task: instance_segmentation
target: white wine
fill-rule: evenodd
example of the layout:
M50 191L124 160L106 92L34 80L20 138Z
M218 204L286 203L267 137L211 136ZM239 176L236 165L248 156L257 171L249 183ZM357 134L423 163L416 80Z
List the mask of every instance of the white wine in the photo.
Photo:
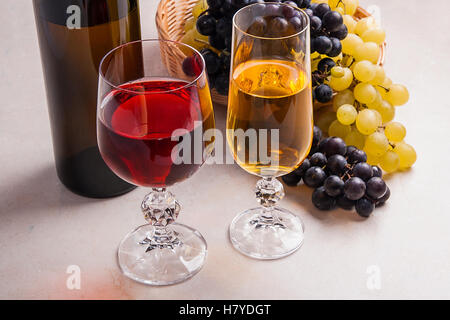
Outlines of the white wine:
M311 147L313 135L313 111L311 91L311 84L305 70L293 61L260 59L244 62L236 66L231 77L227 125L227 140L236 161L241 167L250 173L260 176L276 177L290 173L299 166L307 156ZM236 133L239 128L245 131L249 129L255 129L258 134L262 128L269 130L267 136L257 134L258 148L252 148L248 139L238 139ZM259 150L261 145L267 145L267 156L272 160L268 163L261 158L261 154L265 154L266 150ZM272 138L274 130L278 130L278 143L274 144ZM268 140L261 143L261 139Z

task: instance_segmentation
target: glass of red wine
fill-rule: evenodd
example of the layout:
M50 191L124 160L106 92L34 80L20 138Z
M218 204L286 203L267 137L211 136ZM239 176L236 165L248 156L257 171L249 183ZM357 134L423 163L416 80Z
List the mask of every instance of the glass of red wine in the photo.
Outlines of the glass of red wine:
M177 42L158 40L144 40L129 43L114 49L105 56L100 65L99 90L97 117L97 132L99 148L103 159L116 175L134 185L152 188L151 192L144 198L141 208L147 223L128 234L121 242L118 249L118 263L124 274L133 280L150 285L167 285L177 283L192 277L200 270L206 260L207 248L205 240L197 230L175 222L181 207L173 195L166 188L187 179L199 169L212 151L213 142L204 142L202 138L207 130L214 130L214 116L204 61L200 53L191 47Z

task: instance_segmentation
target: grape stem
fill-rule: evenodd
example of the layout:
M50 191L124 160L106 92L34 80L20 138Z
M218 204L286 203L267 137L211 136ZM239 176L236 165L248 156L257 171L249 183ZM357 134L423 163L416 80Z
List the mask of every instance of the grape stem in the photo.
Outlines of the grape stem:
M387 92L391 91L390 90L389 88L386 88L380 85L377 86L383 89Z
M337 4L336 3L336 8L340 5L338 4L342 4L343 5L344 13L346 11L346 7L345 3L341 0L339 0Z

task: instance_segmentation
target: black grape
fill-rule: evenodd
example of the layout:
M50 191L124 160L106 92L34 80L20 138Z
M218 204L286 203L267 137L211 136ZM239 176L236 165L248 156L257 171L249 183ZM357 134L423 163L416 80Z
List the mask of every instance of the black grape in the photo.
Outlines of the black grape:
M207 2L209 9L218 9L222 6L224 1L222 0L207 0Z
M334 37L330 37L330 38L332 45L332 49L328 52L328 56L333 57L337 57L342 51L342 45L339 39L338 39Z
M220 68L221 65L220 60L217 54L208 49L204 49L201 51L205 62L205 63L208 74L214 74L218 72Z
M217 34L213 34L215 35L209 36L209 41L210 45L219 50L223 50L225 47L225 41L223 37Z
M263 36L266 32L267 28L267 24L265 19L263 17L260 16L256 17L255 17L252 23L246 32L252 35L259 36Z
M325 155L323 153L317 152L312 155L309 160L312 167L313 166L320 167L324 167L327 163L327 159Z
M330 33L330 36L333 37L334 37L340 40L344 40L347 36L348 34L348 30L345 24L343 24L335 31Z
M361 199L364 195L366 191L366 186L365 182L361 179L357 177L353 177L351 178L345 182L344 189L344 193L347 198L351 200L357 200Z
M367 160L367 156L365 152L361 150L357 149L348 155L348 162L351 164L355 164L361 162L366 162Z
M362 198L357 201L355 207L358 214L362 217L367 218L371 215L374 210L375 207L373 202L370 200L366 198Z
M306 172L311 166L309 159L305 159L302 163L295 171L295 172L298 176L303 177Z
M313 9L314 15L317 16L322 19L322 18L325 14L331 10L331 9L328 4L324 3L320 3Z
M347 164L347 162L345 158L341 155L337 154L334 155L328 158L327 169L329 173L336 175L341 175L345 172Z
M312 201L315 207L319 209L320 210L331 210L335 208L336 204L336 199L332 197L331 197L325 192L325 188L323 187L319 187L313 192L312 197Z
M324 36L320 36L318 37L313 39L313 44L315 51L316 51L321 54L327 54L332 50L333 46L333 45L331 41L328 37Z
M199 33L206 36L210 36L215 34L216 30L216 20L213 16L209 15L203 15L198 18L198 19L196 23L196 27Z
M320 72L326 73L330 73L331 69L336 66L336 64L332 59L328 58L324 58L319 61L317 68Z
M227 72L217 75L217 77L215 79L214 86L219 94L224 95L228 95L229 87L229 76L228 72Z
M374 166L372 167L373 171L373 175L374 177L378 177L382 178L383 175L382 172L381 168L377 166Z
M337 137L331 137L326 143L324 147L324 153L329 157L333 155L338 154L344 156L346 152L346 145L344 141L341 138Z
M314 89L315 95L315 99L318 101L322 103L326 103L332 100L333 92L332 90L329 86L325 84L321 84Z
M337 198L337 205L342 209L352 211L355 205L355 201L349 199L344 196L346 195L342 195Z
M265 10L265 15L268 16L280 16L281 14L281 10L280 5L274 4L267 4Z
M312 16L310 19L310 24L311 34L317 34L321 29L322 23L320 18L316 16Z
M231 21L227 18L223 17L218 20L216 26L216 33L223 37L225 37L232 33L232 25Z
M318 167L310 167L306 172L303 177L303 181L307 186L312 188L316 188L322 185L325 180L327 176L323 169Z
M347 146L345 157L346 155L347 157L354 151L358 149L354 146Z
M368 196L372 197L371 198L376 200L379 199L386 193L387 189L386 183L380 178L378 177L372 177L367 183L367 189L366 191Z
M313 146L317 146L322 138L323 134L322 130L317 126L314 126L313 131Z
M343 191L344 185L344 183L341 178L335 175L330 175L324 182L324 187L326 192L329 196L334 197L341 195Z
M288 22L285 18L281 17L276 17L271 19L268 25L267 29L270 34L275 35L284 35L287 31L289 27L289 23Z
M325 153L325 149L328 143L331 139L331 137L327 137L329 138L326 138L320 141L320 142L318 146L318 151L324 153Z
M229 54L221 53L219 57L220 58L220 62L227 72L228 70L229 72L231 60L231 56Z
M367 181L373 177L373 171L372 166L368 164L365 162L361 162L356 164L352 171L352 174L357 177L361 178L362 180Z
M282 179L285 183L286 185L291 186L297 186L300 181L301 181L301 177L297 175L295 171L283 176Z
M379 207L384 205L390 197L391 193L389 187L387 187L385 194L379 199L378 199L376 203L376 207Z
M341 14L339 12L335 11L328 11L323 15L322 22L323 28L328 32L333 32L338 30L339 28L343 23L343 18Z

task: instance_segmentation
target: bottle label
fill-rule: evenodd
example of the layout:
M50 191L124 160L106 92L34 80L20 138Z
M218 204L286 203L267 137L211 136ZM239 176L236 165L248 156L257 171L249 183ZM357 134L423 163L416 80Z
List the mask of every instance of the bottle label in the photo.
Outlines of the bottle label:
M70 30L79 29L85 27L89 27L111 22L125 17L134 10L137 10L138 4L138 0L129 0L125 1L121 0L34 0L37 11L41 18L52 23L65 26Z

